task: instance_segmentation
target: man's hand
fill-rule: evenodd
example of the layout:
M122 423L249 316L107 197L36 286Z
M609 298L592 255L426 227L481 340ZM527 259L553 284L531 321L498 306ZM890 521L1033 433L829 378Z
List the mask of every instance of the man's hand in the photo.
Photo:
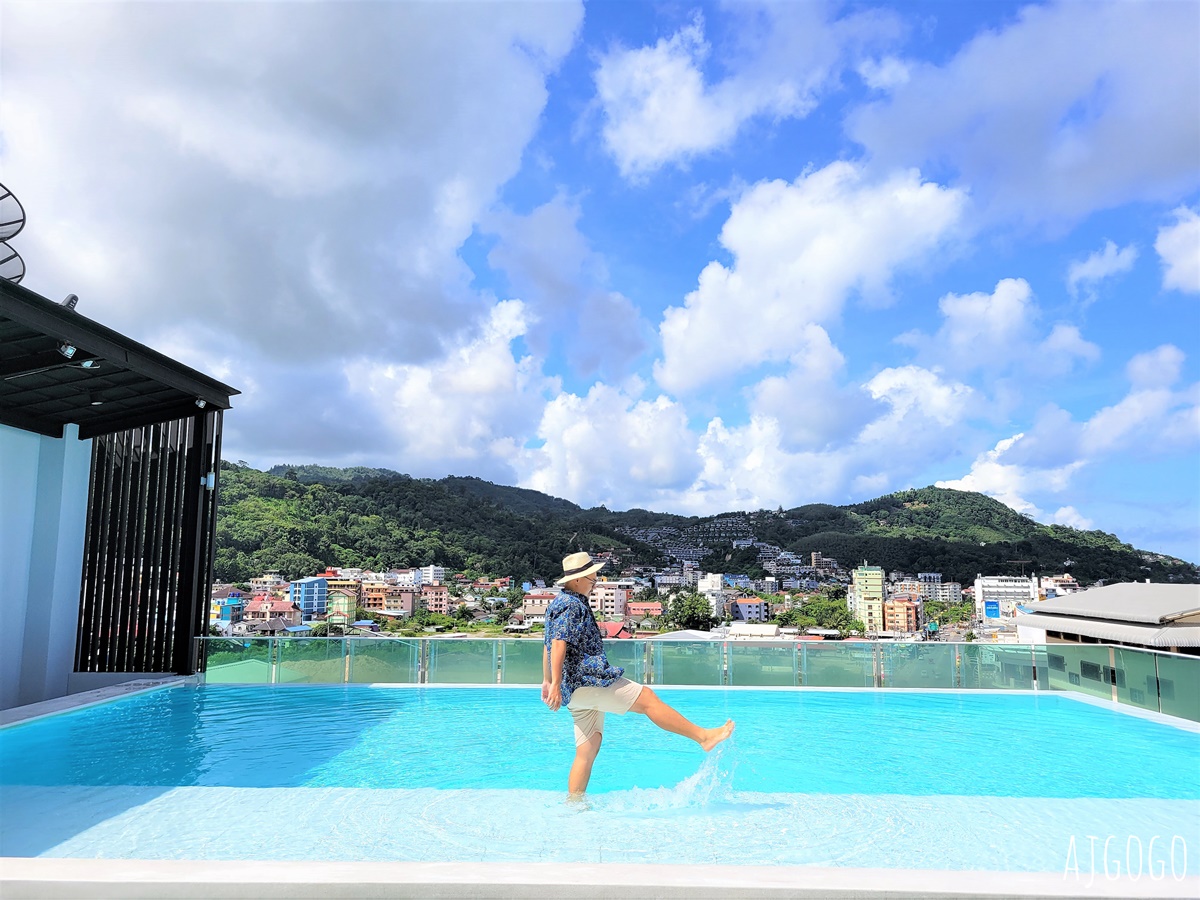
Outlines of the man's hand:
M541 698L543 703L548 703L548 696L551 685L550 680L544 680L541 687Z
M551 711L557 711L562 705L561 689L560 685L549 683L543 683L543 700Z

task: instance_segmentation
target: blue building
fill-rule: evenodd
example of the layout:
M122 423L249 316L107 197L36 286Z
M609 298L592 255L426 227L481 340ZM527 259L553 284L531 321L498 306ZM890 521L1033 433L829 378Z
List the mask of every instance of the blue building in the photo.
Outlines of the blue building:
M294 581L289 584L289 600L300 608L303 622L308 622L327 613L327 582L325 578L315 576Z

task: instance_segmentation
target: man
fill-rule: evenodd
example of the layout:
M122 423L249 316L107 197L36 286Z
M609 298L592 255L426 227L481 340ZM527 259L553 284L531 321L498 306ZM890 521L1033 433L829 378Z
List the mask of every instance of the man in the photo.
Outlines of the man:
M694 724L660 699L651 689L623 677L623 668L611 666L604 653L602 636L586 600L604 563L594 563L586 552L570 554L563 561L564 575L555 582L566 589L551 603L546 612L542 700L554 712L565 704L573 717L576 742L576 755L569 774L568 788L571 798L582 797L589 781L593 764L601 746L605 711L621 714L631 711L645 715L660 728L692 739L707 752L729 737L735 727L732 720L717 728L705 729Z

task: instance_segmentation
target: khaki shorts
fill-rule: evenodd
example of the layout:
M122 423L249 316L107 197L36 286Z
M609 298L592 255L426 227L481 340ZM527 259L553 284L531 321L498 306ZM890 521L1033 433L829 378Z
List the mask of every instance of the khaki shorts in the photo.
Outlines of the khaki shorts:
M577 746L587 741L594 735L603 733L604 713L609 712L624 715L635 704L644 686L622 677L611 685L604 687L581 687L572 692L571 699L567 707L573 718Z

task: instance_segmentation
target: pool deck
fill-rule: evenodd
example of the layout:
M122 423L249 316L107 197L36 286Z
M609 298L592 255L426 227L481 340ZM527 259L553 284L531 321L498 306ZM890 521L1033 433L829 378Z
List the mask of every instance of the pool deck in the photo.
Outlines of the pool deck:
M1174 880L1168 870L1158 881L1149 877L1108 879L1101 873L1060 874L788 867L558 864L410 863L279 862L267 861L211 862L0 858L0 894L7 900L97 900L101 898L184 900L273 900L277 898L438 898L517 900L676 898L680 900L724 900L728 898L873 898L974 898L1195 898L1200 896L1200 876Z

